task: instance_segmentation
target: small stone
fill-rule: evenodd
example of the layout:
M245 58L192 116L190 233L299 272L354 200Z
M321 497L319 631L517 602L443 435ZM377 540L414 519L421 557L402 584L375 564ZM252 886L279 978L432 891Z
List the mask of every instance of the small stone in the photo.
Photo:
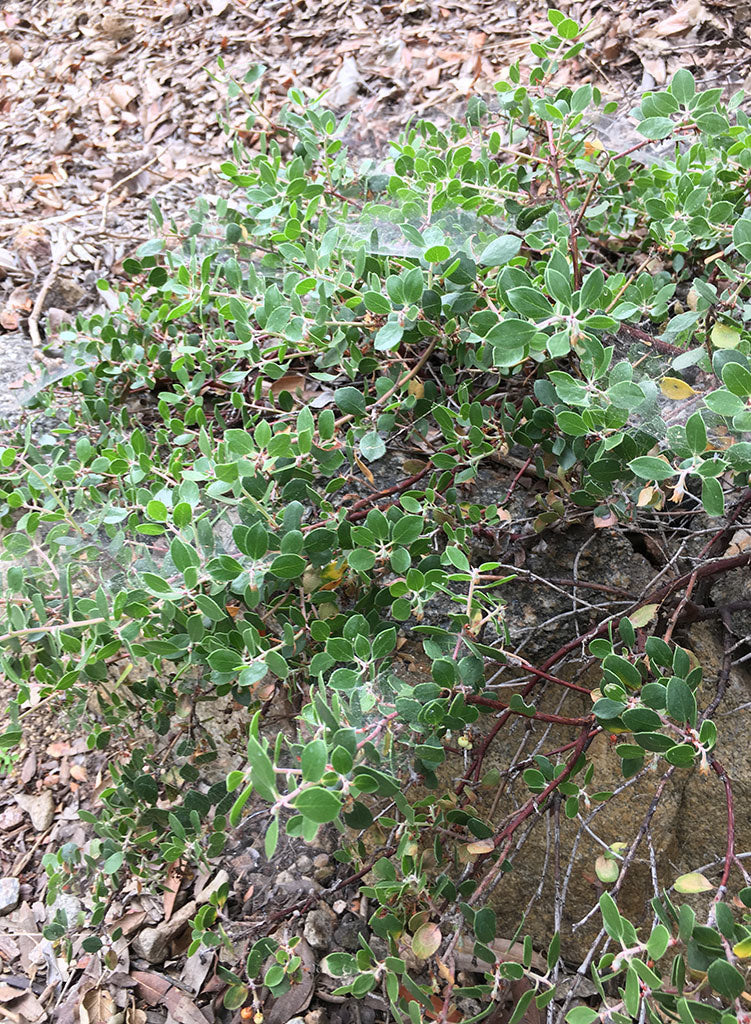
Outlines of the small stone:
M330 858L327 854L323 853L316 856L313 860L313 867L317 869L324 867L329 865Z
M340 899L335 901L332 906L334 913L338 915L342 915L347 909L347 902Z
M190 16L190 12L187 6L181 2L177 2L172 9L171 16L173 22L178 25L183 24Z
M304 1017L305 1024L328 1024L326 1012L323 1008L318 1008L308 1012Z
M330 865L315 870L314 877L318 883L322 884L330 880L334 874L334 868Z
M195 914L198 908L198 903L194 900L190 900L168 920L155 927L146 928L137 934L132 943L132 948L135 953L151 963L159 963L168 957L171 940L179 934Z
M309 856L303 854L297 858L296 863L295 861L296 866L301 873L306 874L310 873L313 866L313 862Z
M8 57L12 66L17 66L24 58L24 51L21 45L14 41L9 44L8 51Z
M375 1020L375 1011L372 1007L365 1005L359 1006L361 1024L374 1024Z
M305 1019L299 1016L297 1016L290 1019L286 1024L305 1024Z
M17 803L30 817L34 829L38 832L45 832L51 826L54 816L54 799L50 790L45 790L38 794L16 793L15 798Z
M307 914L303 934L305 939L313 949L329 950L333 934L333 925L331 915L325 910L312 910Z
M20 899L20 883L18 879L13 877L4 877L0 879L0 916L7 914L14 910L18 904Z
M365 935L367 931L366 927L362 921L356 918L341 923L334 932L333 937L336 948L340 947L348 951L354 951L360 949L359 936L361 934Z
M54 901L46 912L48 921L52 923L60 910L64 913L68 926L72 928L78 924L78 919L82 909L82 905L80 899L71 893L64 893L60 892L56 897Z

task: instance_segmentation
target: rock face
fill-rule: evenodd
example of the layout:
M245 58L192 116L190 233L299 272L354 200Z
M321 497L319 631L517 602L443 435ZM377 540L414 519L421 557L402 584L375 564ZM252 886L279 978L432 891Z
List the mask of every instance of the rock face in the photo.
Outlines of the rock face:
M652 857L661 886L669 887L677 876L724 856L727 816L724 786L714 771L702 776L696 767L676 767L667 781L662 778L669 766L664 760L648 753L644 769L636 778L624 780L611 737L601 734L594 739L586 755L595 768L586 794L608 791L616 794L604 803L580 801L580 818L566 819L562 803L556 811L528 821L517 831L509 856L513 867L492 890L488 900L498 916L498 935L512 935L526 909L526 928L538 948L545 948L553 933L555 904L562 905L562 948L566 958L583 958L602 925L599 910L578 925L608 887L597 879L595 861L611 843L631 843L642 829L643 838L618 898L619 909L637 925L651 923ZM630 604L648 585L656 570L629 545L601 531L582 549L581 539L570 535L547 540L547 549L531 553L523 567L538 577L589 580L624 590ZM550 588L540 588L526 575L502 588L512 640L528 638L522 654L536 663L567 641L577 618L577 634L587 630L594 611L585 607L571 615L571 602ZM731 779L735 801L736 850L751 850L751 712L751 677L741 668L731 673L725 697L713 717L719 730L716 754ZM512 716L490 746L482 768L500 770L503 787L509 765L556 749L577 739L581 729ZM697 695L700 710L713 698L724 652L715 623L696 623L676 640L695 653L704 670L704 680ZM477 789L476 811L495 826L530 797L530 790L519 775L501 791ZM540 711L571 717L588 716L593 704L588 696L543 681L529 697ZM597 664L569 662L558 674L592 689L600 684ZM497 676L498 698L507 701L513 691L507 684L523 674L522 670ZM446 764L441 782L452 789L462 770L455 759ZM478 719L475 750L495 721L495 713ZM577 592L590 604L601 604L608 595L583 587ZM598 620L608 613L600 608Z

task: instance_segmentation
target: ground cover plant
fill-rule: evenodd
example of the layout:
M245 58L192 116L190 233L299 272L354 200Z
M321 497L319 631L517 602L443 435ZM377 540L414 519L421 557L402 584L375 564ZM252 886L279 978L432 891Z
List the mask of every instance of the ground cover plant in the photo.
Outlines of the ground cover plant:
M443 131L427 120L407 127L382 165L348 157L345 122L294 90L276 122L260 112L261 68L237 82L217 71L227 91L233 199L198 203L186 230L165 221L154 206L155 237L126 262L130 285L99 284L118 293L118 311L77 322L65 336L79 369L66 380L66 406L51 392L37 399L45 414L68 409L40 443L28 433L0 454L4 541L2 666L18 692L2 742L12 753L30 710L44 700L89 717L91 746L106 749L123 730L133 735L130 757L114 763L97 813L81 812L96 838L45 856L49 898L70 887L94 894L84 950L110 956L109 900L127 876L155 885L170 863L214 864L252 806L272 858L281 833L311 842L323 826L339 830L347 879L370 901L372 941L326 958L347 994L383 993L395 1021L481 1019L513 992L512 1024L535 1010L579 1024L598 1019L725 1022L748 1019L747 962L751 954L751 884L735 841L733 786L721 759L722 725L714 720L732 662L710 698L692 652L676 640L700 589L750 559L729 543L751 500L749 321L751 314L750 128L740 93L725 103L719 88L701 92L686 69L632 110L639 139L619 154L604 148L597 131L616 112L591 85L552 90L551 76L582 47L576 23L551 10L551 35L531 47L538 62L524 82L516 66L491 99L472 98L464 121ZM646 769L657 771L656 800L675 772L713 773L723 783L728 821L714 870L654 879L646 926L621 913L617 899L652 820L598 861L600 931L581 966L598 993L588 1004L555 993L566 949L557 930L538 958L523 925L501 953L488 893L513 877L513 855L522 830L554 810L588 825L591 805L619 799L600 787L587 751L602 731L614 737L625 784ZM516 529L518 482L526 475L541 483L530 530L553 537L576 522L614 528L688 509L719 519L688 572L665 574L651 592L573 636L539 666L515 656L505 608L515 578L487 543ZM297 983L303 966L293 937L260 936L240 966L224 891L193 919L193 942L221 949L226 1006L259 1012L262 985L276 996ZM523 778L528 795L501 824L477 810L474 792L502 784L483 764L496 736L513 716L554 725L562 738L503 771ZM249 710L245 764L219 781L205 781L216 754L195 717L196 706L229 696ZM514 468L503 501L473 503L472 485L488 462ZM551 687L592 697L585 715L538 707ZM417 637L431 668L423 680L406 679L396 656ZM586 687L565 677L566 658L582 651L598 665L598 686ZM284 698L295 711L295 737L267 728L269 707ZM511 697L487 678L505 664L528 674ZM455 954L469 940L477 983L461 981ZM409 454L384 486L374 476L397 449ZM47 937L71 944L80 925L62 917ZM438 625L425 614L439 597L453 606ZM479 1001L477 1014L456 1016L459 999ZM240 101L249 111L239 131L232 114Z

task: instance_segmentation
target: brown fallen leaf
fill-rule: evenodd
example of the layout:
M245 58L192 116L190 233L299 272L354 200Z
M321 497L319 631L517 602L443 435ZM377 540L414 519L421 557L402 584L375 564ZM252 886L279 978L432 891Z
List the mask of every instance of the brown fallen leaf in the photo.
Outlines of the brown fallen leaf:
M106 989L92 988L82 998L79 1008L80 1024L108 1024L115 1012L116 1006L112 997Z
M160 1005L164 1000L164 996L171 987L170 982L162 976L152 972L133 970L130 975L136 982L139 997L150 1006Z
M172 914L174 908L175 900L181 885L184 875L183 871L177 862L173 862L168 869L166 880L166 888L163 899L164 913L164 920L168 921Z
M674 13L656 24L652 30L654 34L663 37L679 34L702 23L709 15L699 0L687 0L676 9Z
M282 391L287 391L294 395L295 394L303 395L305 390L306 378L300 374L291 373L285 375L270 383L269 390L276 399Z
M45 750L48 755L56 759L71 755L74 751L70 743L63 741L58 742L54 742L48 745Z

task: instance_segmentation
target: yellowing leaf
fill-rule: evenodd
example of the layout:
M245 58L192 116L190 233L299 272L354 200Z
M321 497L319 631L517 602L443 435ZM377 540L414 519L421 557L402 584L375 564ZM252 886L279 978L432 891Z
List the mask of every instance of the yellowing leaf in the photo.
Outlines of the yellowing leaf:
M467 845L467 852L473 855L479 855L492 853L495 847L492 839L484 839L471 843Z
M686 382L679 378L669 377L665 377L661 382L660 387L663 395L672 400L683 400L692 396L696 393L692 387Z
M733 349L737 347L741 338L741 334L739 330L729 325L721 323L716 323L711 332L711 339L712 343L716 348L725 349Z
M741 959L751 958L751 937L747 937L734 945L733 950L734 954Z
M603 855L597 857L595 863L595 871L599 880L607 884L612 884L618 879L620 872L619 863Z
M640 628L646 626L655 616L659 607L659 603L655 603L645 605L638 609L628 617L632 625L636 628Z
M694 894L709 891L715 888L701 872L691 872L680 876L675 881L673 886L676 891L683 894Z
M429 922L421 926L414 935L412 941L412 952L420 959L426 959L433 955L439 948L442 940L442 935L440 929L437 924Z

